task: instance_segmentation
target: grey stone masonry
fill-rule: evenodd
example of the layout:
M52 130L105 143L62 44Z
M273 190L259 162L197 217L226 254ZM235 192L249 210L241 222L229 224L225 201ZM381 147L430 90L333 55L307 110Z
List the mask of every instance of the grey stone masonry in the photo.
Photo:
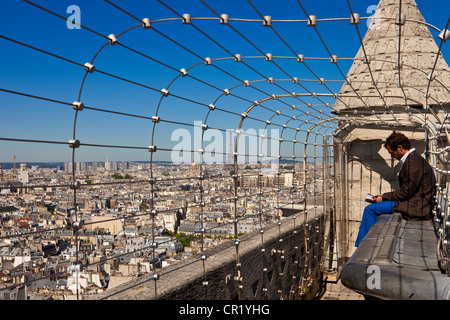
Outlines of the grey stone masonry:
M271 300L288 299L311 299L320 295L323 289L322 272L323 243L325 226L325 216L321 213L314 215L305 226L303 222L303 214L298 214L296 218L289 217L280 224L273 224L266 228L261 239L261 232L254 232L241 237L238 249L233 240L204 252L207 260L202 260L200 256L194 256L174 265L156 271L160 276L158 280L152 279L151 275L142 276L95 296L87 297L85 299L106 300L228 300L235 299L254 300L267 299ZM239 263L237 260L237 248L239 251ZM305 238L308 245L305 247Z
M405 16L404 25L394 23L399 11L399 0L381 0L371 22L372 24L363 38L363 42L347 75L350 84L344 84L339 94L339 98L334 106L334 111L342 112L359 108L385 108L386 104L391 108L408 105L424 106L429 105L448 105L450 101L450 93L445 89L450 87L450 69L440 53L437 61L429 91L430 97L427 102L424 94L427 90L428 82L427 78L434 66L439 49L414 0L402 0L401 14ZM365 30L365 26L359 25L361 31ZM384 100L380 98L380 93L384 96ZM436 26L442 28L446 26ZM357 95L361 95L360 99Z

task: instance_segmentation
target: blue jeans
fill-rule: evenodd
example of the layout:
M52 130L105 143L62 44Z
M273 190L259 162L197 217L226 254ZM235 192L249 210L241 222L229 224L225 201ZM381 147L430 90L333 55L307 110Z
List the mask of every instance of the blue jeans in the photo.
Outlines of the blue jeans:
M355 247L359 247L358 246L360 242L367 234L369 230L376 221L381 214L392 214L395 203L394 201L380 201L382 202L373 203L367 206L364 211L359 231L357 238L355 242Z

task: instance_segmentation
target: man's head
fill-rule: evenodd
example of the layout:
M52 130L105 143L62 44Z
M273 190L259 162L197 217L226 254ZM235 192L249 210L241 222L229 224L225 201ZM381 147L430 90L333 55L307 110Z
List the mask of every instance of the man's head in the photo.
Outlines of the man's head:
M411 145L409 139L403 134L399 132L393 131L393 133L387 138L385 143L384 145L387 150L391 155L395 159L399 160L411 149Z

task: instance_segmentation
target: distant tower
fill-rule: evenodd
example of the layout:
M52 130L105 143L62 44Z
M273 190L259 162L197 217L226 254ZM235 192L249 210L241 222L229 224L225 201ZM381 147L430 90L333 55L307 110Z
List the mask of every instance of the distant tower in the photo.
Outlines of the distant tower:
M229 141L227 155L227 164L232 164L234 163L233 154L233 149L232 144L233 146L232 139L232 134L230 130L229 135Z
M3 174L2 167L0 164L0 181L3 181Z
M73 171L73 166L72 162L68 162L70 163L64 163L64 171L69 173Z
M111 161L110 163L108 157L105 163L105 171L110 171L112 170L111 163Z
M225 170L233 170L234 168L233 148L232 137L232 133L233 132L229 131L228 148L226 158L226 162L223 168Z
M16 176L16 160L15 162L16 156L13 156L13 162L14 160L13 169L13 180L15 180Z

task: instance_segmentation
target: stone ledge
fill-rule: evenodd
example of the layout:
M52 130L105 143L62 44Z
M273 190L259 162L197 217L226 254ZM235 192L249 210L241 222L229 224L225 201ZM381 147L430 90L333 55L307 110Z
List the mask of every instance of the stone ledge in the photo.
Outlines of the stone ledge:
M440 270L436 253L436 247L437 239L432 221L407 221L401 218L401 214L395 213L391 215L382 215L363 240L353 255L343 268L341 274L341 281L347 287L364 295L383 299L446 300L450 298L450 278ZM374 270L379 270L379 285L372 281L375 275Z
M239 253L241 269L241 276L243 280L240 298L245 300L268 299L277 300L283 298L296 299L298 294L291 295L290 291L299 292L299 281L305 271L305 229L309 229L308 235L309 259L309 264L314 271L320 266L321 253L319 250L324 228L319 233L315 228L323 223L324 216L321 211L319 216L314 217L307 222L309 227L305 228L302 214L297 215L297 219L288 218L282 221L281 225L274 224L266 227L262 242L260 232L250 233L240 238ZM238 298L238 288L239 282L235 278L237 274L236 247L230 242L206 251L205 272L203 270L203 263L198 256L194 256L174 265L161 269L156 269L161 279L153 280L150 275L141 276L121 285L94 296L85 298L91 300L230 300ZM309 295L316 296L320 290L321 275L314 278L314 284L311 288ZM208 281L208 286L203 285L203 281Z

